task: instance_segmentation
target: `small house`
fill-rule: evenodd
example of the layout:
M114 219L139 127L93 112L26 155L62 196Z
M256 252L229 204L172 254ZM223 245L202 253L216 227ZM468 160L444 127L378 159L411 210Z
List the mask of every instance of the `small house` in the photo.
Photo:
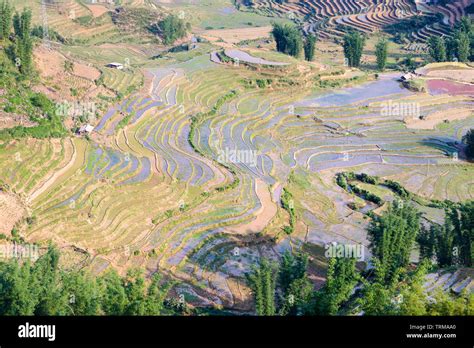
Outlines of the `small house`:
M107 64L106 67L115 69L119 70L123 70L124 68L123 64L118 63L114 62Z
M77 132L78 135L86 135L91 134L94 129L94 127L92 125L88 124L81 126Z
M413 79L414 77L415 79L415 75L412 73L408 73L404 75L401 78L402 81L408 81Z

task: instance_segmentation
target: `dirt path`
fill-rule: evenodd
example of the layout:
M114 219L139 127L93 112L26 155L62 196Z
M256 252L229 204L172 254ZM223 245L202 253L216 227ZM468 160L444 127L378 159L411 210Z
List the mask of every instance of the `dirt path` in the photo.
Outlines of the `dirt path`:
M269 224L277 212L277 205L273 202L271 194L266 184L260 179L256 179L256 192L258 197L261 204L261 208L255 213L256 218L249 223L244 224L233 227L228 228L229 232L233 233L244 234L252 234L257 233L263 231L265 227Z

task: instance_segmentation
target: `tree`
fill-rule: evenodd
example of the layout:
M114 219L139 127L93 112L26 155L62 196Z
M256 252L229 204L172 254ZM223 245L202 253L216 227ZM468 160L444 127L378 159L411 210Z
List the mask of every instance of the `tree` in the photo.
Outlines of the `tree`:
M438 290L433 297L433 301L428 304L427 309L428 315L435 316L470 316L474 315L474 294L466 292L461 293L459 296L454 297L447 293L441 290Z
M315 52L316 41L316 37L313 35L309 35L306 39L304 46L305 59L308 61L313 61Z
M396 285L396 281L394 281L390 284L387 285L385 280L386 276L385 268L381 263L379 259L375 258L373 260L374 271L375 275L373 280L369 281L364 279L363 282L362 296L358 300L365 315L393 315L396 311L392 300L395 294Z
M314 312L318 315L336 315L339 311L342 304L348 300L356 285L359 280L359 276L355 269L356 260L352 258L330 258L328 264L327 279L323 288L315 294L315 308Z
M38 301L38 297L36 292L30 290L34 289L37 283L32 274L32 269L31 264L27 262L21 266L17 262L0 263L0 316L13 315L17 316L22 315L33 315Z
M100 300L99 290L96 279L85 273L80 271L81 272L64 272L61 281L62 285L61 294L62 292L61 300L65 302L64 307L67 307L67 311L74 315L98 315L100 308Z
M348 64L351 67L359 67L360 65L362 55L365 43L365 39L360 33L356 32L352 32L345 35L343 41L344 54Z
M66 73L73 73L74 69L74 62L67 60L64 62L63 68Z
M159 23L150 29L154 32L160 32L163 39L164 44L169 45L173 44L177 40L186 36L188 28L184 21L177 16L173 15L170 15L158 22Z
M303 254L293 254L288 251L286 251L283 255L279 270L279 285L283 293L282 306L279 314L286 315L292 315L301 314L307 312L310 301L313 294L313 287L307 276L308 257Z
M457 58L460 62L466 62L469 60L470 52L470 39L468 35L468 34L461 32L457 32L455 35L456 50L456 54Z
M122 280L116 272L112 270L107 272L99 279L101 287L102 299L102 309L105 315L121 315L125 313L125 309L128 305L128 300L124 285Z
M433 226L430 228L426 228L422 226L420 231L417 237L417 241L419 245L420 251L420 259L426 259L431 260L435 256L436 250L437 240L437 235L435 231Z
M474 129L470 129L463 137L463 141L466 145L466 150L465 150L467 158L474 159Z
M54 247L50 246L45 254L34 263L33 270L33 276L37 285L37 289L38 303L35 309L35 315L62 315L67 314L65 306L66 300L67 302L66 294L61 291L61 276L59 270L59 261L60 255L58 250Z
M389 283L399 268L407 267L409 261L410 253L414 242L420 230L419 214L415 208L406 204L392 204L386 213L379 217L374 218L369 227L369 238L374 255L380 260L382 269L385 271L386 281Z
M16 37L15 56L15 62L18 67L20 71L23 75L27 75L31 73L32 67L33 41L30 34L31 30L31 10L27 9L23 9L22 13L20 15L17 11L13 18L13 25Z
M66 272L60 269L59 262L60 255L57 249L50 246L47 252L43 255L33 264L28 261L13 259L0 263L0 315L98 315L102 314L111 315L160 315L164 307L164 300L169 290L169 284L162 282L159 274L154 274L149 281L145 280L140 272L136 270L129 271L126 278L122 278L114 271L110 271L99 277L95 277L84 271L71 270Z
M12 19L13 9L11 5L10 5L8 1L3 1L0 5L0 40L2 40L8 37L10 33L12 25Z
M294 25L274 23L273 26L272 35L276 42L276 47L278 52L281 52L295 57L299 56L303 48L303 44L302 37L300 32Z
M286 251L283 255L279 270L279 283L282 289L285 293L291 284L294 280L302 278L306 274L306 270L308 262L308 258L306 255L302 254L293 255L290 251Z
M257 315L264 315L269 316L275 314L275 299L276 277L276 273L273 265L269 261L262 259L257 267L253 267L252 272L246 275L254 296Z
M385 39L381 39L376 45L377 66L379 70L384 70L386 66L388 53L388 41Z
M446 44L444 38L437 36L431 36L428 42L429 48L429 52L432 59L436 62L443 62L447 60L446 48Z
M428 272L430 265L429 259L425 259L417 268L414 273L414 274L409 277L406 283L402 285L399 297L400 302L399 311L399 315L416 316L426 315L427 311L427 295L423 286L426 281L425 278Z
M146 315L160 315L162 312L166 295L168 294L169 286L161 284L162 279L159 273L155 273L152 277L150 285L148 286L145 305L146 309Z
M459 207L452 207L446 210L445 222L442 226L434 225L433 229L437 239L436 252L438 265L443 267L455 265L462 265L467 267L471 267L473 262L472 250L474 249L474 201L462 203Z
M145 301L143 301L145 294L146 287L145 285L145 281L140 270L136 269L128 270L127 274L125 286L125 291L128 301L127 307L125 309L125 315L145 315L146 311Z

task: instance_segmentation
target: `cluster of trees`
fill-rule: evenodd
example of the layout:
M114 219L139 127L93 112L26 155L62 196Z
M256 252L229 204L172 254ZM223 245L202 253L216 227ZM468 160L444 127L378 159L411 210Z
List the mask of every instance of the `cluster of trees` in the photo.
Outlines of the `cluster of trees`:
M255 306L257 315L292 315L301 314L309 310L308 306L312 297L313 289L312 285L308 278L307 273L308 257L302 254L293 254L287 251L283 256L280 264L262 259L258 265L253 267L251 272L247 274L247 280L253 292L255 300Z
M32 60L33 50L33 43L31 35L31 10L25 8L20 15L17 11L13 18L13 24L15 35L15 48L14 52L15 58L15 63L18 67L21 73L27 76L31 73L33 66Z
M393 204L382 216L373 218L368 231L373 256L371 260L373 267L366 271L358 272L355 258L341 257L329 258L326 284L316 292L308 278L307 268L308 260L303 254L294 255L285 253L280 264L270 263L263 259L259 266L254 268L248 277L256 302L258 315L335 315L355 313L362 313L366 315L474 315L474 295L464 292L456 296L438 289L429 300L423 287L426 275L432 267L429 255L422 253L422 260L417 268L410 267L410 254L421 231L420 216L415 208L407 204ZM462 234L466 239L466 232L472 237L474 225L474 202L470 202L458 210L459 221L451 224L460 228ZM464 256L471 253L471 240L463 239Z
M446 215L444 225L433 224L429 229L423 228L418 238L420 248L421 256L430 260L435 258L439 266L444 267L455 265L459 266L472 267L473 263L474 237L474 202L469 202L458 205L446 209Z
M433 61L438 62L454 61L465 62L474 59L474 32L471 19L467 17L463 17L454 30L451 37L445 39L444 37L436 36L431 37L428 42L430 55Z
M300 32L296 26L289 24L284 24L274 23L273 26L272 34L276 42L277 51L283 53L296 57L300 56L301 52L303 48L303 41L302 36Z
M371 243L371 247L374 257L378 259L380 263L380 269L384 274L387 280L393 279L400 268L404 268L408 266L410 253L420 229L419 213L411 206L401 202L391 205L387 212L381 216L374 216L368 231L368 236Z
M343 45L344 53L347 63L349 67L359 67L361 62L362 55L365 43L365 37L358 32L353 31L346 34L343 39Z
M309 35L305 39L301 31L296 26L289 24L285 24L273 23L272 37L275 39L277 51L283 53L296 57L300 56L303 50L306 61L311 61L314 59L316 43L316 37L313 35Z
M60 255L57 249L50 247L47 252L43 255L33 264L28 261L20 262L15 259L0 263L0 315L159 315L176 313L178 307L173 302L166 299L170 284L163 281L158 274L153 275L151 280L147 281L138 270L129 271L126 277L120 277L115 271L111 271L99 277L94 277L82 271L64 271L60 269L59 264Z
M175 15L169 15L150 28L152 32L160 34L163 40L163 44L169 45L173 44L177 40L186 36L190 28L190 24L184 22L184 20Z
M0 5L0 40L6 40L10 38L12 26L14 30L14 35L12 44L7 51L10 57L14 62L16 66L23 75L28 77L32 71L33 40L31 34L31 10L25 8L21 13L16 12L13 16L13 8L8 1L3 1Z

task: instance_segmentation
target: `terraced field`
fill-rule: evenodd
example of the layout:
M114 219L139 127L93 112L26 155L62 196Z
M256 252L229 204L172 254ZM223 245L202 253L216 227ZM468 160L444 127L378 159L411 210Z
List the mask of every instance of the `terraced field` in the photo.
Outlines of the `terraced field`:
M219 0L215 8L206 0L196 13L194 1L166 5L168 1L126 1L131 6L155 9L165 5L171 11L182 8L192 24L201 23L197 31L215 39L210 42L198 41L193 49L170 52L162 46L141 44L120 33L103 7L95 12L82 1L48 1L47 11L49 27L76 40L57 47L63 56L95 68L102 76L96 81L119 95L107 111L101 113L93 132L86 137L73 135L60 139L31 139L0 142L0 187L18 199L15 203L26 210L22 216L21 237L44 246L51 240L68 253L69 266L85 267L98 274L111 266L123 273L137 265L151 274L158 270L181 282L181 290L193 298L192 304L230 308L243 312L253 311L244 275L262 256L276 260L286 249L309 250L319 282L327 261L322 255L325 244L336 242L367 245L368 213L384 209L338 187L335 176L341 172L365 173L398 182L423 201L448 199L457 202L474 199L474 164L466 160L461 138L474 125L472 79L474 69L469 65L427 66L416 77L426 85L426 92L412 92L399 81L402 72L375 73L371 70L345 68L340 46L329 53L318 50L319 62L306 62L274 52L266 38L259 37L261 29L268 36L270 20L304 22L304 32L317 32L321 39L339 40L345 26L370 34L404 18L411 18L421 10L433 15L441 12L443 20L410 35L413 42L423 46L430 35L440 35L463 16L471 0L459 0L445 6L425 6L420 10L412 0L366 0L254 1L254 5L226 23L225 14L235 14L238 10ZM456 273L434 274L427 287L465 285ZM388 201L396 199L389 189L368 184L361 186ZM439 218L443 210L419 205L424 217ZM238 28L244 25L253 43L239 44ZM105 67L111 61L125 65L122 71ZM38 21L39 3L34 2L34 19ZM338 88L331 89L321 83L330 81ZM92 23L82 23L88 15L94 17ZM285 203L285 192L291 193L291 200Z
M433 23L425 25L418 29L411 32L409 38L413 42L405 47L410 51L426 51L426 43L430 36L449 35L447 30L467 14L466 9L473 4L473 0L462 0L450 1L446 5L436 4L426 4L409 0L387 0L383 1L369 0L358 1L354 0L312 0L308 1L294 0L286 1L261 0L253 1L253 5L248 7L250 11L270 16L289 18L304 25L305 32L314 33L322 39L340 39L344 33L344 26L368 34L380 31L390 24L416 17L421 14L431 16L440 15L441 21L434 19ZM240 2L245 5L245 0Z
M73 246L90 253L89 267L98 273L110 265L124 270L132 266L142 266L151 271L159 268L190 284L198 302L249 310L243 274L258 256L276 257L282 250L307 243L354 242L367 245L364 214L349 209L347 203L355 199L335 184L334 175L341 170L364 172L396 180L415 193L427 198L459 201L474 198L474 167L463 159L453 160L451 154L458 151L461 135L474 125L472 117L443 124L434 130L415 130L405 127L405 115L386 115L381 111L385 103L419 103L422 116L436 110L472 107L471 97L413 93L403 88L397 80L398 74L390 73L358 86L330 92L289 91L277 89L248 89L241 80L254 74L251 69L212 63L207 53L185 62L145 69L147 84L140 92L125 99L105 113L97 125L90 141L77 138L62 141L32 140L3 144L0 153L0 166L5 183L28 204L35 218L24 234L29 240L43 242L51 239L63 247ZM282 230L290 218L280 203L283 186L293 193L297 219L294 234L288 235ZM230 160L221 154L236 150L251 156L244 160Z

